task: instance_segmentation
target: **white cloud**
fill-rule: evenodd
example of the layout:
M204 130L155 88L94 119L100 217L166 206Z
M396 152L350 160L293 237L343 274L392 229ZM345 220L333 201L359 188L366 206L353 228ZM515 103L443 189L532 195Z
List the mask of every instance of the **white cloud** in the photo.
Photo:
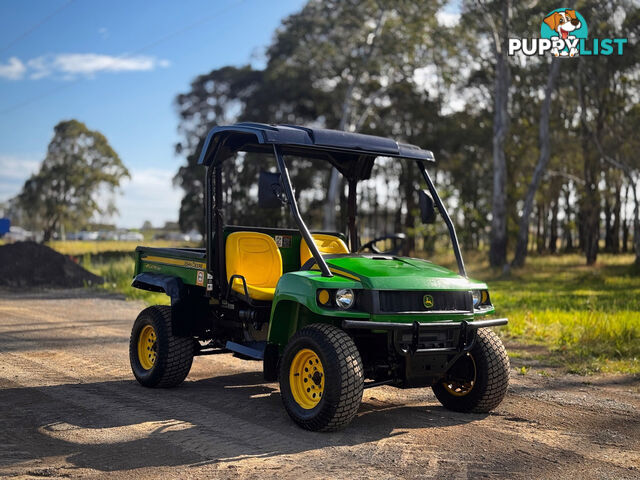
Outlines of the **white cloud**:
M103 71L108 72L135 71L142 71L153 70L159 63L155 58L146 56L128 57L114 57L106 55L94 54L61 54L56 56L53 62L54 68L64 73L90 75Z
M16 57L10 58L6 64L0 63L0 78L15 80L21 79L26 75L35 80L55 75L67 80L80 76L91 77L99 73L108 72L112 73L138 71L150 71L159 68L167 68L171 63L167 60L145 55L129 56L125 55L115 56L93 53L62 53L36 57L24 62Z
M181 189L173 186L172 181L175 170L149 169L130 169L131 179L123 182L122 193L116 200L119 213L118 218L114 219L117 225L129 228L140 228L145 220L150 220L153 225L161 226L167 221L177 221L179 208L183 193Z
M44 156L34 155L20 155L0 154L0 201L5 201L19 193L24 183L32 173L36 172L40 164L40 159Z
M27 63L30 71L30 79L39 79L47 76L51 74L51 70L48 66L45 61L45 57L40 57L29 60Z
M6 64L0 63L0 77L5 78L11 80L17 80L23 77L26 70L25 66L20 59L15 57L11 57Z

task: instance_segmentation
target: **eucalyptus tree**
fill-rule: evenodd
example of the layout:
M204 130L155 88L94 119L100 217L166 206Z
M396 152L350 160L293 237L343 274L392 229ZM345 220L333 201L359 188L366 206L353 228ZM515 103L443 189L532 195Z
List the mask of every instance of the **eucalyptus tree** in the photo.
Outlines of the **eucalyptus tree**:
M116 212L113 196L105 195L116 191L123 179L129 177L129 172L101 132L88 129L85 124L76 120L58 122L54 129L54 133L39 171L28 179L16 199L17 206L26 214L24 217L31 227L44 230L44 241L48 241L59 227L76 228L85 224L96 214L112 214Z

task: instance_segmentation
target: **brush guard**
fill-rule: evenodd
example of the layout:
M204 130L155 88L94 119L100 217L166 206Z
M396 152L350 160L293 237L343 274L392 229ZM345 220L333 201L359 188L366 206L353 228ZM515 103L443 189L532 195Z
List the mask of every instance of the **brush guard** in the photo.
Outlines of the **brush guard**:
M506 325L509 320L505 318L483 320L452 322L429 322L421 323L417 321L406 323L381 322L357 320L343 320L342 325L344 330L357 329L389 331L393 333L393 341L397 352L403 355L463 353L472 349L475 338L475 331L480 328L485 328Z

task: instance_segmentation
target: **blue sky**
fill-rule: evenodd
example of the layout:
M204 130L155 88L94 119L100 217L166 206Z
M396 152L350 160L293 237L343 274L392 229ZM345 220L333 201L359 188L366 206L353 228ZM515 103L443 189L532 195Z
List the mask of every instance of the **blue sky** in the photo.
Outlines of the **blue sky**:
M119 226L138 227L147 219L157 226L168 220L176 220L181 191L172 187L171 179L183 160L173 154L173 146L177 140L177 116L173 108L174 95L188 90L190 82L195 76L224 65L261 64L264 51L282 18L301 9L305 0L282 0L266 2L261 0L231 0L139 1L27 0L0 3L0 202L16 194L29 174L35 171L43 158L55 124L64 119L76 118L104 134L132 173L132 179L123 187L123 194L118 200L121 215L114 220ZM199 21L203 22L185 31L180 31Z

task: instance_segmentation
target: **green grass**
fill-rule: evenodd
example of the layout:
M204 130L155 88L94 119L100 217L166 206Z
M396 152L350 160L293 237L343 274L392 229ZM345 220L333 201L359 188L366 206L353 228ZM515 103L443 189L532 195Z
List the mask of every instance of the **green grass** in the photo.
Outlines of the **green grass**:
M170 301L169 297L163 293L150 292L131 287L134 270L134 263L131 257L125 256L118 260L113 260L103 263L94 263L88 254L83 257L82 265L93 273L102 276L105 281L103 285L96 288L123 294L129 299L134 299L141 300L150 305L158 304L169 305Z
M633 266L634 255L600 255L596 266L586 267L581 255L564 255L559 256L538 256L529 258L524 268L512 271L506 278L501 272L492 270L483 262L476 258L469 263L469 272L473 276L487 281L498 315L509 317L509 324L499 330L507 340L519 343L547 347L549 364L565 367L569 372L582 373L610 372L640 374L640 274Z

